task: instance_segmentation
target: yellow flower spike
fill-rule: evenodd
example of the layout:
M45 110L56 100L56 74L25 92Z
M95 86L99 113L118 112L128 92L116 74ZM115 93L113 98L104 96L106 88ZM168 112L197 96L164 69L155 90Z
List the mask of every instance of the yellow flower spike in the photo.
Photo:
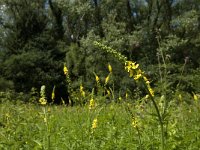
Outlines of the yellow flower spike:
M131 71L130 69L129 73L129 77L133 77L134 74L132 69Z
M109 90L106 90L108 96L110 96L110 94L111 94Z
M44 118L44 122L46 123L47 122L47 118L45 116Z
M81 83L80 88L80 92L84 91L83 90L83 87Z
M154 97L154 92L152 88L150 86L148 89L152 97Z
M147 85L151 83L150 82L147 78L147 77L143 75L143 78L145 82Z
M145 99L148 99L149 97L149 95L147 95L146 94Z
M198 99L197 95L193 92L191 93L193 93L193 97L196 102Z
M134 69L134 70L138 68L139 66L139 64L133 63L132 64L132 69Z
M52 98L51 96L53 102L55 98L55 85L53 88L52 94Z
M135 63L137 62L127 61L125 63L125 69L128 70L133 69L134 70L138 68L139 66L140 65Z
M65 102L63 98L61 98L61 101L64 106L65 104Z
M127 91L125 95L126 99L128 99L128 95Z
M47 104L47 100L43 97L42 96L39 100L40 104L42 105L46 105Z
M129 77L131 77L135 75L133 74L137 74L137 78L140 73L142 75L143 72L139 69L138 70L139 64L136 64L136 62L128 61L126 61L125 64L125 69L128 73L129 71Z
M131 65L130 61L126 61L125 64L125 71L126 69L128 73L131 69Z
M55 94L56 93L52 92L52 100L56 99L55 98Z
M144 72L140 69L137 69L136 73L138 74L142 74L143 76Z
M95 79L98 84L100 80L98 76L96 75L95 74Z
M105 79L105 85L108 83L110 76L109 74Z
M142 76L142 74L138 74L134 76L134 80L139 80Z
M148 80L146 76L143 76L144 81L147 82Z
M111 74L112 71L112 67L109 63L108 65L108 69Z
M84 93L83 87L84 86L80 85L80 92L82 97L85 97L85 91Z
M63 71L65 75L68 75L68 69L65 63L64 66Z
M150 84L150 80L149 82L148 80L144 83L149 84Z
M84 97L85 97L85 93L86 92L82 91L81 96Z
M122 97L121 96L118 98L119 102L121 102L122 101Z
M89 110L93 109L95 106L95 102L93 98L91 98L89 105Z
M93 130L97 128L97 123L98 121L96 117L93 121L91 129Z
M134 118L133 117L132 125L135 129L138 125L138 121Z

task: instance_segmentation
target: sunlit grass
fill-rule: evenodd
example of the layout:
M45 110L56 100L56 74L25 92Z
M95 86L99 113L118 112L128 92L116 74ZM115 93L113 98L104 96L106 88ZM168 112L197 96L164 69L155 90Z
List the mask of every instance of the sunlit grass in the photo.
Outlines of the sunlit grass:
M33 104L17 102L18 103L7 102L9 101L0 104L1 115L0 118L1 127L0 134L0 149L78 149L127 149L141 149L140 145L144 149L159 149L159 125L152 115L147 115L147 113L155 113L149 104L129 104L128 106L137 120L137 125L133 123L133 119L130 114L126 109L127 105L126 103L116 104L115 102L108 105L97 106L95 109L91 110L87 106L83 107L77 106L73 107L59 106L44 106ZM199 106L199 102L189 105L184 102L180 104L172 104L167 124L168 125L167 130L167 149L197 149L200 145L199 139L200 137L200 119L199 114L200 110ZM138 140L139 135L141 139L140 144ZM44 108L46 112L44 113Z

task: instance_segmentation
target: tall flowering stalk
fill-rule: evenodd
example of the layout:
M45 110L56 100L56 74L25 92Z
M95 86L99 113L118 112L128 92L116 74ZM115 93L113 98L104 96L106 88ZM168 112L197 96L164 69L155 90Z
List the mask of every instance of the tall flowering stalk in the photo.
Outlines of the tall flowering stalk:
M72 98L71 93L73 93L71 85L71 80L69 75L69 71L67 67L66 63L64 63L63 72L66 77L66 80L68 87L69 99L70 97L71 104L72 106Z
M80 88L79 90L82 97L85 98L85 93L84 88L81 83Z
M138 134L138 138L140 149L141 150L143 149L142 144L141 138L141 134L139 128L138 122L139 122L136 116L137 115L133 115L135 114L131 111L130 106L130 105L129 102L126 106L125 104L126 108L125 106L126 111L130 114L132 119L131 126L136 129L136 130Z
M39 101L41 105L46 105L47 103L45 92L45 87L46 89L45 85L42 85L40 91L40 97Z
M53 103L55 99L55 89L56 87L54 85L51 96L52 102Z
M92 127L91 128L93 134L96 128L97 128L97 124L98 122L97 118L95 118L92 123Z
M91 110L95 108L95 101L93 97L92 97L89 102L89 110Z
M112 72L112 67L109 63L108 65L108 69L109 73L105 79L104 87L105 86L108 84L108 83L110 79Z
M109 63L108 66L109 73L112 73L112 67Z
M128 61L127 58L115 50L110 47L108 47L96 41L94 43L95 47L96 46L106 51L106 52L111 54L125 65L125 70L129 73L129 77L133 78L136 82L142 82L145 87L145 88L147 92L146 98L149 98L152 102L156 111L159 122L161 129L161 144L162 150L164 150L164 122L157 104L154 98L154 91L150 85L150 82L145 75L145 73L140 69L139 68L139 64L133 61Z
M50 129L48 119L47 107L46 104L47 104L46 93L45 94L46 86L44 85L42 85L40 91L40 99L39 100L40 104L45 106L45 107L42 107L44 118L43 117L45 125L47 130L47 137L48 149L50 149Z

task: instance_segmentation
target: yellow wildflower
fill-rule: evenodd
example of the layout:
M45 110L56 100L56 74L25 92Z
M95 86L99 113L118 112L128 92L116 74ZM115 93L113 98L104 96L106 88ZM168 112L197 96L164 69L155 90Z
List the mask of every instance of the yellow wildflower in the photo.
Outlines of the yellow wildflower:
M112 71L112 67L109 63L108 65L108 69L111 74Z
M65 102L63 98L61 96L61 101L64 106L65 104Z
M66 65L64 65L63 71L65 75L68 75L68 69Z
M121 102L122 102L122 98L123 97L119 96L118 101Z
M139 66L139 64L134 63L133 67L131 68L133 69L137 69Z
M106 90L108 96L110 96L110 94L111 94L109 90Z
M89 108L90 110L94 108L95 106L95 102L93 98L92 97L89 104Z
M134 117L132 121L132 125L135 129L138 125L138 122Z
M197 95L193 92L191 93L193 93L193 97L196 102L198 99Z
M96 117L93 121L92 126L91 130L92 128L92 130L97 128L97 121L98 121Z
M95 74L95 79L97 83L99 83L99 79L100 80L98 76L96 75Z
M105 84L107 84L109 80L110 76L109 74L105 79Z
M141 71L143 70L139 69L135 72L137 72L137 74L143 74L145 73Z
M52 100L56 99L55 98L55 85L52 92Z
M39 100L40 104L45 105L47 104L47 100L43 97L42 96Z
M147 79L146 84L150 84L150 80L149 82Z
M142 74L138 74L134 76L134 80L139 80L142 76Z
M152 88L151 89L150 85L147 85L147 87L152 97L154 97L154 92Z
M129 71L129 77L131 77L135 75L133 74L137 74L137 77L135 78L139 77L138 74L141 74L142 76L142 72L139 68L139 70L137 70L139 66L140 65L135 63L137 62L127 61L125 63L125 69L128 73Z
M150 84L150 82L147 78L147 77L143 75L143 78L146 84Z
M44 118L44 122L46 123L47 122L47 118L45 116Z
M80 92L83 91L83 87L84 86L80 85Z
M139 66L140 65L135 63L137 62L127 61L125 63L125 69L129 72L132 68L134 70L138 68Z
M127 91L125 95L126 99L128 99L128 95Z
M148 80L146 76L143 76L144 81L147 82Z
M129 77L132 77L134 73L133 69L132 71L131 69L129 72Z
M85 97L85 91L84 93L83 87L84 86L80 85L80 92L82 97Z
M56 99L55 98L55 94L56 93L52 92L52 100Z
M85 97L85 92L83 90L81 93L82 98L83 97Z
M146 94L145 99L148 99L149 97L149 95L147 95Z
M126 69L128 73L131 69L131 66L130 61L126 61L125 64L125 71Z

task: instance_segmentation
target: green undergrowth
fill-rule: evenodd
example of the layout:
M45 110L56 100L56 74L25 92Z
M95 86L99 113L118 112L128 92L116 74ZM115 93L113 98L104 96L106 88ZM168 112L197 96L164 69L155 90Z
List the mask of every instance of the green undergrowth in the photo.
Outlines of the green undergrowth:
M137 103L128 103L123 101L120 103L112 103L105 105L97 105L94 109L89 109L89 105L82 106L67 107L63 105L59 106L53 105L52 106L48 105L42 106L38 104L5 101L0 104L0 109L1 113L0 118L0 149L4 150L29 149L45 149L60 150L64 149L79 150L83 149L98 150L117 150L115 149L121 150L125 149L129 150L148 149L157 150L155 149L160 149L160 131L159 124L155 117L155 111L151 102ZM175 102L171 102L166 118L165 129L166 144L165 149L170 150L174 149L197 150L200 146L199 137L200 139L200 119L199 115L200 111L200 102L193 100L191 104L188 104L183 101L178 100Z

